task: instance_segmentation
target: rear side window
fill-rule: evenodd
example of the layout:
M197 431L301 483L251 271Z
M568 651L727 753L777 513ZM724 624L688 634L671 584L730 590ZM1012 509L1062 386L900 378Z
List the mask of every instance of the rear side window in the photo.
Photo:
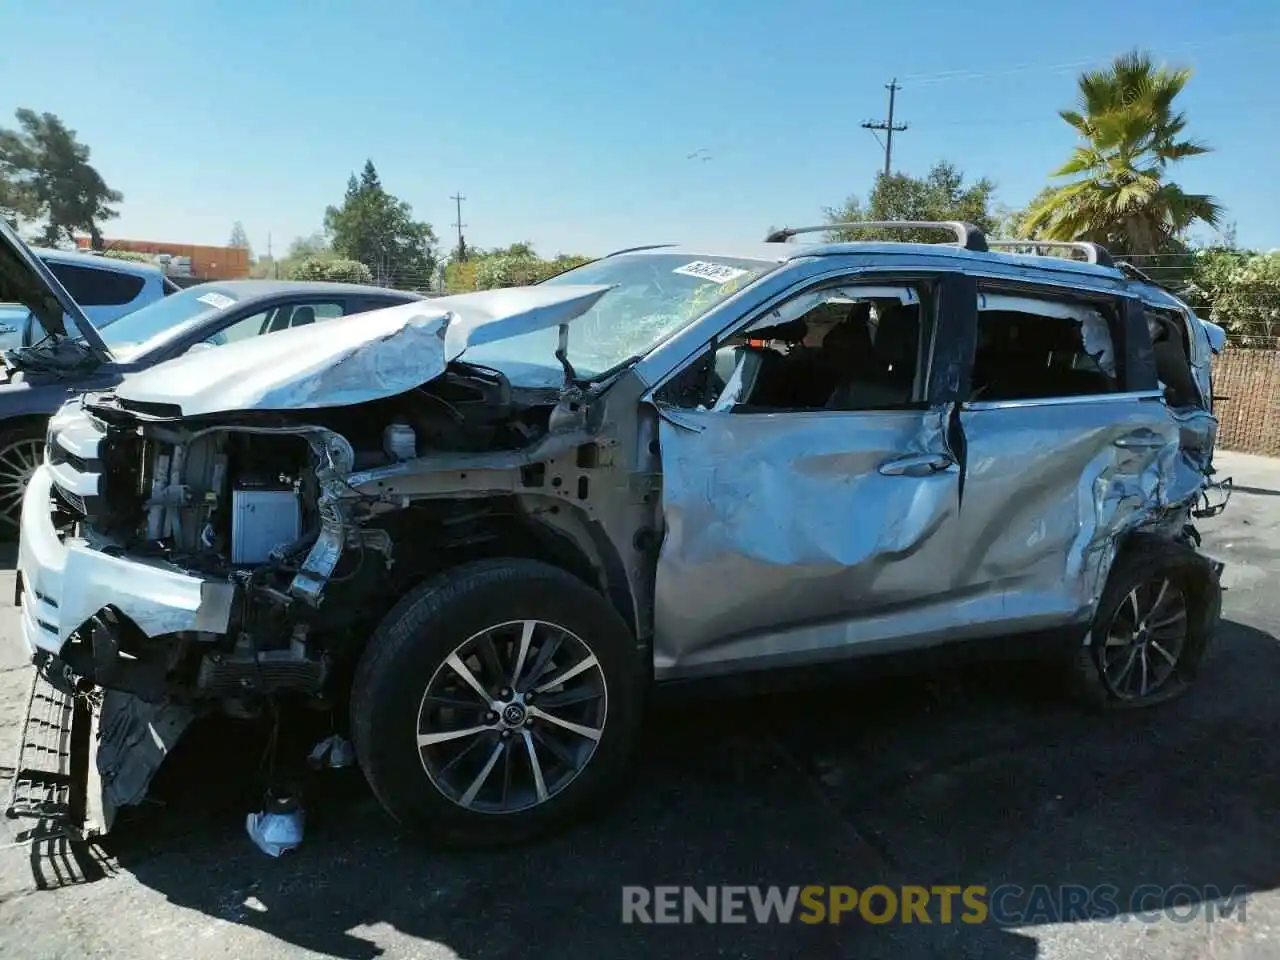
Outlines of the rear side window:
M1199 396L1191 370L1185 325L1177 315L1166 311L1147 308L1145 317L1152 342L1152 350L1158 379L1163 386L1166 402L1174 408L1188 407L1197 404Z
M1120 389L1112 332L1116 321L1108 306L1054 299L987 292L980 294L977 344L973 371L971 401L992 401L1084 396L1113 393Z
M49 261L48 266L76 302L82 306L116 306L129 304L142 292L145 282L142 277L106 270L101 270Z

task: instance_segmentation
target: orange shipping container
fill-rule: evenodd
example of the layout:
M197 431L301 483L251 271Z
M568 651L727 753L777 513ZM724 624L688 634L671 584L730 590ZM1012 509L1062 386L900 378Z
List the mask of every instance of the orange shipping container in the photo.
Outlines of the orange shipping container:
M176 243L119 239L105 239L107 249L115 249L185 258L189 259L191 275L201 279L236 279L248 276L250 268L248 251L241 248ZM87 237L78 237L76 243L82 249L87 249L91 243Z

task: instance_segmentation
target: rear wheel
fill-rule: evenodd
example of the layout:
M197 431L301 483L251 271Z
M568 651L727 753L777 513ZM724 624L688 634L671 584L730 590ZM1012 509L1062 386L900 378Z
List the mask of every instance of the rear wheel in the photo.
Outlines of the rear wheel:
M44 459L45 436L43 428L32 425L27 425L0 432L0 534L13 538L17 534L23 497L34 472Z
M1089 643L1078 655L1075 672L1078 690L1090 704L1105 709L1129 709L1162 703L1184 693L1195 677L1216 621L1217 583L1208 561L1190 548L1174 543L1135 549L1117 560L1097 612Z
M553 831L614 790L628 762L638 724L644 676L630 631L606 600L578 579L554 567L528 560L497 560L466 565L447 572L415 589L383 620L358 666L352 698L352 728L359 761L376 795L394 818L435 840L448 844L497 845L521 841Z

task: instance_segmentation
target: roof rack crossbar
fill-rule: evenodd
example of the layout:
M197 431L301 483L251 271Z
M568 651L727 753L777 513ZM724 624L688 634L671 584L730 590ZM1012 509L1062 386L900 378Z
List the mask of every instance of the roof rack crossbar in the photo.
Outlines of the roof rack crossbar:
M1074 250L1084 254L1088 263L1108 267L1115 267L1115 262L1110 252L1104 247L1096 243L1081 241L1061 241L1022 239L1012 240L990 240L989 247L996 248L1030 247L1035 250L1046 249L1061 249Z
M857 228L882 229L927 229L948 230L955 234L955 244L964 249L977 252L986 252L988 248L986 237L982 230L975 225L959 221L898 221L839 222L796 228L786 227L773 231L766 236L765 242L785 242L798 234Z

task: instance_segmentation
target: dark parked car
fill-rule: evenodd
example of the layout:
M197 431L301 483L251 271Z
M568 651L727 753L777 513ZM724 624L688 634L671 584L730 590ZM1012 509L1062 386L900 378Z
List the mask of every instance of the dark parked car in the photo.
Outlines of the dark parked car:
M305 324L422 299L419 294L376 287L332 283L259 280L204 283L156 301L98 329L86 320L70 296L47 315L64 319L51 330L41 320L41 334L33 345L4 352L4 369L0 376L0 532L15 529L22 496L31 474L43 458L47 420L72 394L111 387L127 375L196 349L212 347ZM40 273L58 293L66 293L44 264L6 229L4 256L28 260L21 269ZM0 278L13 275L19 265L0 263Z

